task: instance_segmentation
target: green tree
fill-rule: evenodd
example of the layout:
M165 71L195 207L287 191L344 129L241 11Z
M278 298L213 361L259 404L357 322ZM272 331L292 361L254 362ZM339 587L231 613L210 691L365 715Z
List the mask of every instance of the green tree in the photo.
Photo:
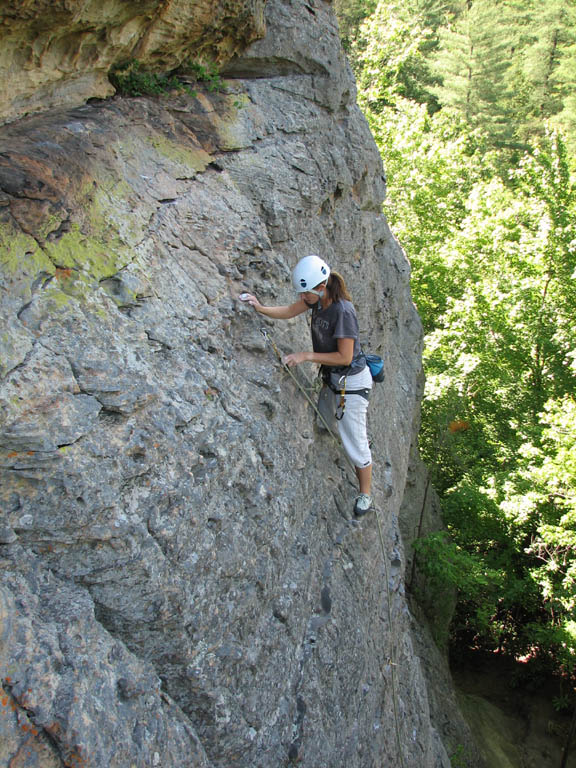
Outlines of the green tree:
M351 49L353 62L364 107L371 112L379 112L394 104L398 97L410 99L423 103L431 101L429 86L435 82L428 66L423 52L430 38L430 30L423 28L417 18L406 18L406 13L400 13L395 3L380 0L372 15L362 24Z
M496 3L492 0L469 0L454 23L442 29L440 35L440 47L434 58L434 72L441 79L441 84L432 89L442 106L450 106L459 111L472 128L481 128L496 146L513 144L515 140L515 126L511 118L512 112L511 108L512 94L509 87L507 75L518 40L518 30L508 7L503 3Z
M521 449L521 459L517 472L509 479L507 496L502 505L503 511L511 519L522 519L531 530L528 544L525 550L529 564L528 574L541 599L541 611L525 630L526 636L536 640L541 649L553 657L563 670L570 672L574 669L576 649L576 403L570 395L548 401L540 418L543 427L539 444L527 443Z
M340 35L344 49L350 51L351 46L357 35L360 26L366 17L370 16L377 4L377 0L334 0L334 8L338 20Z
M484 639L518 650L527 649L538 638L559 660L558 632L565 639L575 617L566 596L575 570L569 550L575 517L563 511L561 503L550 504L553 469L566 464L566 448L561 440L552 440L574 401L565 399L576 389L576 346L574 278L576 263L575 199L563 143L556 134L549 134L521 163L512 188L496 178L478 183L467 198L468 214L439 259L456 266L465 286L446 300L446 309L426 341L427 390L423 407L422 452L432 467L436 486L442 495L445 518L457 546L482 561L489 571L500 568L504 578L498 590L481 596L464 595L459 610L460 628L482 630ZM477 623L490 607L490 635ZM570 474L563 497L573 498L574 474ZM555 416L554 423L540 415L547 411ZM571 448L574 443L573 432L565 438ZM558 553L562 554L564 566L558 567Z
M480 178L483 170L475 137L466 133L460 115L447 109L430 116L425 106L397 97L394 109L373 113L365 102L363 93L360 98L382 155L387 173L389 191L384 210L397 236L406 249L413 267L412 287L426 334L435 328L438 317L445 311L448 297L459 294L465 282L465 273L445 255L444 248L467 215L466 202L471 191Z
M562 109L554 119L554 123L558 126L565 132L572 157L576 157L576 44L567 49L565 57L558 69L556 75L563 87Z
M359 85L359 99L382 154L389 182L385 212L411 261L413 296L424 322L426 386L419 445L441 497L447 532L418 541L419 561L434 580L457 586L460 597L453 628L454 638L519 654L537 649L557 666L573 674L576 628L574 581L576 577L575 447L574 398L576 379L576 202L570 156L560 135L548 129L544 118L553 113L557 124L570 124L568 84L576 69L572 40L574 0L467 0L448 2L432 0L381 0L357 31L350 49ZM442 74L441 87L435 88L433 71Z
M547 0L546 3L523 4L522 22L524 30L521 36L511 69L510 84L514 91L514 112L518 127L517 131L520 137L526 140L543 134L545 123L549 118L561 112L567 99L573 91L575 79L571 72L574 52L576 18L573 0Z
M573 0L567 0L563 3L559 3L561 7L558 12L562 26L558 25L557 33L559 53L553 61L558 64L553 70L550 77L553 89L554 107L560 98L563 106L554 119L554 123L561 128L566 135L568 144L574 157L576 153L576 14L576 7Z

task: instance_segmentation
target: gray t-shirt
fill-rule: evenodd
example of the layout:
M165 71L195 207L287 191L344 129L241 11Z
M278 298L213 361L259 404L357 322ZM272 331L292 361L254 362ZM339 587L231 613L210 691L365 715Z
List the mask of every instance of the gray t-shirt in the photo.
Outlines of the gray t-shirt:
M312 308L311 328L313 351L320 353L329 353L338 351L338 338L354 338L354 355L350 366L341 368L333 366L326 366L334 372L344 372L348 375L353 375L364 369L366 362L361 350L357 317L353 304L349 301L342 299L331 304L324 310L319 300Z

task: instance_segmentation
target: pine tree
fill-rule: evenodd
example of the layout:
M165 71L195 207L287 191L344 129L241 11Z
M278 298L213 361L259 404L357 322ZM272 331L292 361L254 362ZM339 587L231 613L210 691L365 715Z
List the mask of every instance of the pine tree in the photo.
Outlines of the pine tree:
M470 127L482 129L494 146L504 146L512 144L515 139L515 130L511 117L512 94L508 85L507 74L511 64L511 57L517 45L518 31L514 26L509 7L502 2L491 0L467 0L464 10L454 23L441 31L439 52L435 57L435 70L442 80L442 85L433 90L442 105L451 106L461 112Z
M412 19L417 18L423 27L428 28L436 32L442 27L448 26L454 19L462 13L466 5L465 0L406 0L408 1L399 5Z
M565 0L560 10L562 14L562 26L558 28L558 64L552 73L550 77L556 98L561 100L561 109L554 118L553 122L564 131L569 148L576 157L576 11L576 3L572 0Z
M519 114L522 125L520 131L527 138L543 134L545 121L560 112L573 91L576 78L576 11L573 0L548 0L544 3L536 3L530 14L528 39L519 59L525 84L523 90L525 115Z

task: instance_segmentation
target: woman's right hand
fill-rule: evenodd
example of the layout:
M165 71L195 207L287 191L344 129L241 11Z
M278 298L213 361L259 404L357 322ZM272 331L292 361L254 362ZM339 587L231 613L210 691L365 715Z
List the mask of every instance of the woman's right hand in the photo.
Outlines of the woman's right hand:
M248 303L256 309L262 306L258 299L254 295L247 293L242 293L238 298L245 303Z

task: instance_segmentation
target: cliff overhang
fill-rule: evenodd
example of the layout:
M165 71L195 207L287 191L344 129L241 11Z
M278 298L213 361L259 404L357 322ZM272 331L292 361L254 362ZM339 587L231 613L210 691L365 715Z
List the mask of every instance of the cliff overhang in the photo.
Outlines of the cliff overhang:
M115 69L132 61L151 71L171 71L193 61L223 64L249 44L265 34L264 8L266 0L228 0L221 2L206 0L143 0L139 2L120 0L33 0L23 3L18 0L9 0L3 4L0 19L0 77L5 85L0 94L0 121L5 122L52 108L78 106L93 98L107 98L115 92L108 75Z

